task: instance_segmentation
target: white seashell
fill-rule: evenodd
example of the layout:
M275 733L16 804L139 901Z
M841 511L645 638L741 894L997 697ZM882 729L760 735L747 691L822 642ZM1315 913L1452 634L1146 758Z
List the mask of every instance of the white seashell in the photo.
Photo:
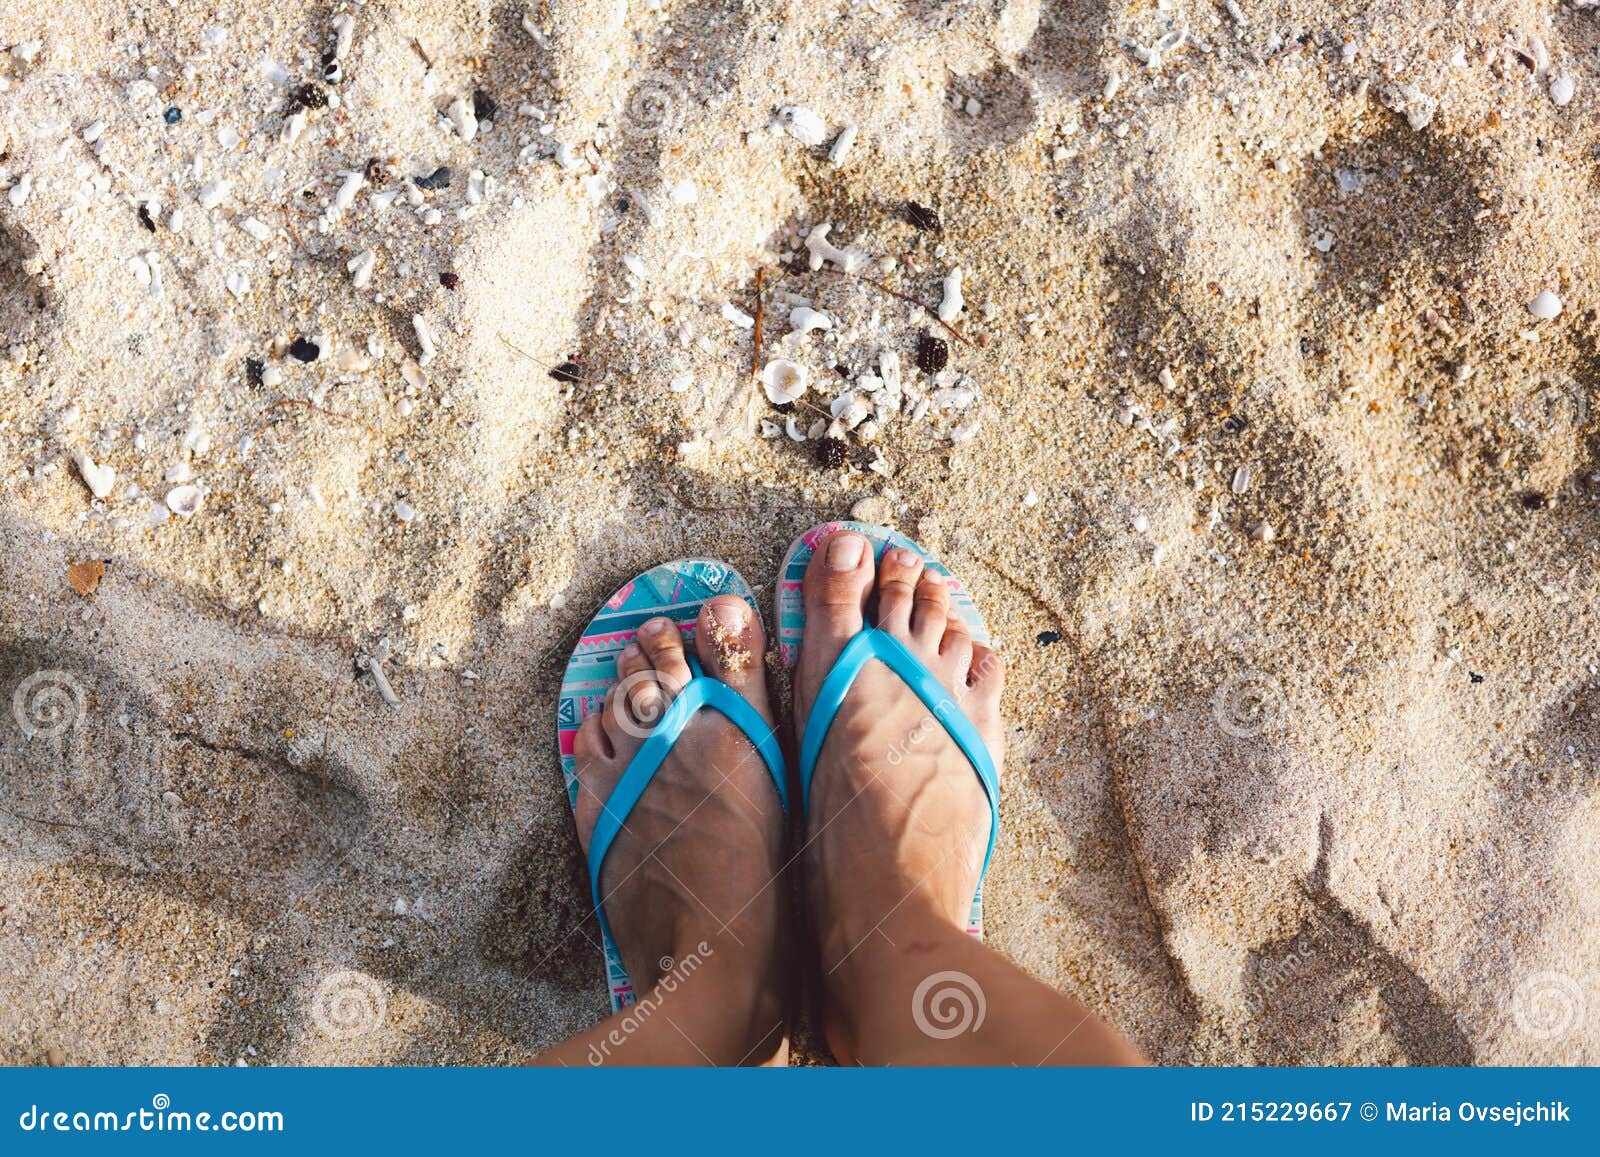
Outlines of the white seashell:
M856 139L858 131L856 125L846 125L837 136L829 152L829 160L836 168L843 165Z
M372 195L369 200L375 212L384 213L391 207L401 194L400 190L396 189Z
M803 335L815 330L827 331L832 328L832 320L826 313L806 307L800 307L791 311L789 320L794 333Z
M250 290L250 281L248 275L242 271L231 271L226 275L225 282L228 291L238 300L242 302Z
M646 279L648 271L643 259L633 254L625 254L622 258L622 262L629 272L642 280Z
M697 188L692 180L686 179L674 185L669 191L669 198L674 205L681 206L694 203L698 200L698 193Z
M720 311L723 318L739 328L748 330L754 326L754 318L747 314L730 303L724 303Z
M1575 94L1575 81L1572 77L1563 75L1552 78L1549 87L1549 91L1552 102L1558 107L1564 107L1571 102Z
M339 352L336 363L340 370L346 372L364 372L372 367L372 358L363 350L353 346L345 346Z
M775 359L767 363L760 376L768 399L774 404L782 404L795 401L808 391L808 372L803 365L784 359Z
M1543 290L1528 304L1528 311L1538 320L1550 320L1560 315L1563 309L1563 304L1557 295L1548 290Z
M778 119L781 126L793 137L808 147L813 147L821 144L826 136L827 128L821 117L810 109L800 106L785 106L779 110Z
M116 472L111 466L97 465L83 450L73 454L73 460L81 477L93 496L98 499L105 499L111 492L115 484Z
M191 517L199 511L203 502L203 493L197 485L185 484L176 487L168 492L165 497L165 504L172 513L185 518Z
M244 218L237 223L240 229L259 242L265 242L271 237L271 229L258 219L252 216Z
M948 323L954 321L960 314L964 306L961 286L962 272L958 266L945 277L943 285L943 297L938 312L939 321Z
M793 415L789 415L786 419L784 425L784 431L789 438L797 442L803 442L807 440L807 434L799 429L797 418Z
M425 367L433 360L437 353L435 338L431 327L423 315L417 314L412 317L413 326L419 343L421 355L417 360L418 367Z
M394 505L394 515L401 523L408 523L416 518L417 512L413 505L404 500L399 500Z
M354 287L361 288L368 284L376 264L376 257L373 249L366 249L347 263L347 270L352 276Z

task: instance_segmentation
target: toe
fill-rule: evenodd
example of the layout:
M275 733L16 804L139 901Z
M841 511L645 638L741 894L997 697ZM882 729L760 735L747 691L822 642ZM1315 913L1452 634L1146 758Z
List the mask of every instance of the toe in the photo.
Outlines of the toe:
M765 651L765 638L759 618L744 599L729 594L710 599L702 608L697 621L696 651L705 672L739 691L765 715L766 703L763 656Z
M911 619L911 637L928 652L935 652L939 646L949 618L949 596L947 583L944 576L930 569L924 571L915 589Z
M970 630L964 620L953 612L948 615L939 646L940 662L952 690L959 690L967 687L973 653L973 645Z
M1005 678L1005 664L998 652L980 644L972 644L972 658L967 681L967 695L962 705L965 712L984 737L999 763L1003 755L1004 733L1001 720L1001 699Z
M625 698L624 703L633 721L647 724L655 722L665 710L670 698L650 659L638 643L634 642L627 645L618 658L617 671L620 687Z
M582 849L587 854L593 831L606 799L614 788L620 772L615 762L615 754L603 724L604 712L596 712L585 718L574 739L574 752L577 764L578 791L575 803L575 816Z
M807 567L801 588L807 613L796 684L804 715L818 686L844 647L863 627L865 606L870 593L874 573L873 552L867 539L853 532L839 531L820 542Z
M681 632L673 621L664 617L649 619L640 627L637 636L638 643L659 678L655 681L668 700L677 695L688 682L692 674L688 666Z
M923 571L922 558L914 551L903 546L886 551L878 567L878 626L902 639L910 639L911 618L916 588Z

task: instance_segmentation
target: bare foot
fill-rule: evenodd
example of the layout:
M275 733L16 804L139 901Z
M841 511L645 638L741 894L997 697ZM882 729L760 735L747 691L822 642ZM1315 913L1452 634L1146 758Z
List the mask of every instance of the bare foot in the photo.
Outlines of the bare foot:
M782 895L776 878L782 862L783 813L769 773L751 742L720 713L706 708L691 720L612 842L601 872L603 907L635 991L642 996L680 962L714 957L718 1000L735 1032L732 1056L706 1056L719 1063L766 1061L783 1048L783 993L780 943ZM586 854L604 803L657 720L692 677L680 634L669 619L657 618L645 623L618 661L619 682L609 690L603 710L586 718L574 742L580 788L576 811L580 839ZM759 620L742 598L720 595L701 608L695 644L705 675L721 680L743 695L770 726L772 718L764 683L765 640Z
M901 679L875 660L862 669L836 715L820 753L810 791L806 856L809 892L816 920L825 990L845 982L858 957L878 951L909 950L895 933L929 917L964 929L982 867L991 822L988 802L974 768L943 727ZM863 627L869 596L877 593L876 625L907 646L937 677L983 738L998 768L1003 758L1004 739L999 709L1004 673L999 655L973 643L965 624L952 610L944 577L925 571L915 551L892 547L875 568L871 544L859 534L838 531L818 546L803 580L806 624L795 680L796 726L802 736L817 690L843 648ZM840 1060L851 1060L855 1049L837 1018L824 1016L830 1044Z

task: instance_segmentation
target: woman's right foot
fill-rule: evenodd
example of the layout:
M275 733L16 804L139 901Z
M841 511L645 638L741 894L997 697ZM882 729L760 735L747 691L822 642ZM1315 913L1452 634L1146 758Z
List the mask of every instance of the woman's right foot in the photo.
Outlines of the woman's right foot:
M989 805L975 770L945 729L899 677L874 660L862 669L836 714L820 752L810 790L805 855L825 987L832 996L875 956L916 952L919 931L931 926L964 929L982 868L991 820ZM1005 672L998 654L973 643L965 623L952 611L946 581L907 548L890 548L875 566L872 544L859 534L841 530L819 544L804 576L805 629L795 677L795 720L802 736L818 690L845 645L864 627L869 597L877 595L876 626L904 644L935 675L986 742L997 768L1003 760L1004 737L999 707ZM848 1062L854 1051L849 1032L829 1010L824 1024L836 1055Z

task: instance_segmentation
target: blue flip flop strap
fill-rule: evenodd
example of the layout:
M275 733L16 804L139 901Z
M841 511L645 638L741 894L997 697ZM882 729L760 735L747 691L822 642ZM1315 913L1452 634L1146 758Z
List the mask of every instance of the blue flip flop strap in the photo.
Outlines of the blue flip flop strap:
M603 910L600 880L604 859L612 843L690 720L703 708L715 709L731 721L751 742L767 767L786 814L788 806L781 747L773 730L741 694L721 681L704 676L696 656L687 657L694 677L675 698L638 751L605 802L591 839L588 859L592 898L603 929L610 933Z
M999 796L996 769L986 744L949 692L915 655L889 634L875 628L864 628L846 645L818 691L802 739L799 762L802 807L809 807L809 793L816 762L831 724L861 669L873 658L881 662L906 683L964 753L981 782L991 809L991 824L983 868L986 874L999 826Z

